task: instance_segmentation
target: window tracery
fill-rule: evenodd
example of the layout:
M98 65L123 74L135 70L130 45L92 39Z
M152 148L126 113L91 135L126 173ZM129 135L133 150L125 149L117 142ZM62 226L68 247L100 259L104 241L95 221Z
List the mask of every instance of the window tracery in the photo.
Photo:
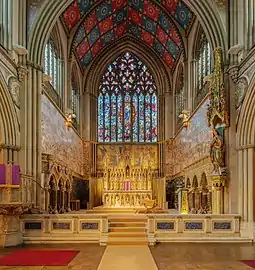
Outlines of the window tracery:
M158 107L158 102L156 85L152 76L146 65L136 56L130 52L126 52L115 60L113 63L108 66L101 80L98 99L98 141L103 142L157 142Z
M196 56L197 62L197 92L196 99L197 105L204 98L207 93L207 90L204 85L204 78L210 74L211 74L212 70L211 50L210 45L204 33L203 32L200 36L199 41L197 52L197 58Z
M59 84L60 80L60 71L61 61L53 41L52 38L51 40L50 38L45 47L44 54L44 73L50 76L52 80L50 82L53 88L58 92L59 92L60 88Z
M79 86L77 81L76 76L75 77L73 73L72 75L71 86L71 109L72 111L75 115L76 116L73 122L73 124L77 129L79 128L80 120L80 95Z

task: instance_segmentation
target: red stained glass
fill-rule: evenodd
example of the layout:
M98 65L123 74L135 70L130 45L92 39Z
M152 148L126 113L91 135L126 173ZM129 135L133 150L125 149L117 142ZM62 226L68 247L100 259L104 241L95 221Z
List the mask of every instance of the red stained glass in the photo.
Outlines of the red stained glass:
M128 52L119 57L111 64L107 68L101 80L98 102L98 140L103 142L157 142L157 95L156 86L152 76L145 64L134 55Z

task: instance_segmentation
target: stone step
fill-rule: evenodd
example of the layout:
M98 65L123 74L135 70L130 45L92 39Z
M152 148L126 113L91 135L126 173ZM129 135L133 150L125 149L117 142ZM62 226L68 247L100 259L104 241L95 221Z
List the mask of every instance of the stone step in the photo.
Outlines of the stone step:
M107 246L108 245L130 245L135 246L140 245L138 246L142 245L147 246L148 244L148 243L147 239L131 239L127 240L129 239L118 238L120 239L116 238L110 238L110 239L108 238Z
M124 222L126 223L118 222L110 222L109 225L111 228L114 227L137 227L141 228L142 226L143 228L147 225L143 222Z
M135 233L137 232L110 232L108 235L108 237L112 237L115 238L119 237L120 238L130 238L138 240L139 239L143 240L147 240L147 236L145 232Z
M133 246L148 246L148 242L146 241L137 242L129 241L131 242L125 241L121 240L123 241L119 241L109 242L106 244L109 246L130 246L128 245Z
M111 228L110 226L109 231L110 232L146 232L146 228L128 227L117 227Z
M111 218L111 217L108 219L109 223L135 223L133 222L138 223L147 223L147 219L135 218L131 217L133 218Z

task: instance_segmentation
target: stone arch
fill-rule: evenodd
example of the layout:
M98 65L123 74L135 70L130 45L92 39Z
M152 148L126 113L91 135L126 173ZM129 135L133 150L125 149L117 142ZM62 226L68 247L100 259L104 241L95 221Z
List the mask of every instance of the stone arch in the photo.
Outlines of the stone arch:
M192 185L193 188L198 188L198 180L196 174L193 178Z
M48 37L52 29L62 12L68 7L72 0L59 0L53 1L49 0L45 1L40 14L38 14L37 21L33 25L29 39L28 43L29 59L35 63L40 65L42 64L43 50L46 43ZM219 14L216 4L212 1L208 0L204 1L196 0L183 0L192 10L198 18L203 28L208 35L210 44L212 44L212 48L221 47L226 51L227 49L227 42L226 38L225 28Z
M186 187L188 188L192 187L191 186L190 178L187 178L186 183Z
M250 147L255 147L255 105L254 107L255 101L255 74L247 92L242 105L241 108L240 114L237 125L237 143L239 148L252 146Z
M201 176L200 185L202 191L206 191L207 189L208 182L207 181L206 173L204 171Z
M19 148L20 143L19 124L16 112L12 98L5 83L2 73L0 71L0 124L1 122L0 129L0 144L13 148ZM8 160L4 160L5 163Z
M57 182L55 174L51 174L49 178L49 188L53 187L53 185L56 189L57 185Z
M240 109L240 113L239 118L237 124L237 168L238 168L239 196L238 195L239 200L238 205L239 211L245 224L253 223L255 218L255 194L254 190L255 168L255 108L255 74L251 81L250 85L248 89L242 105ZM253 230L249 230L249 237L254 238ZM252 226L249 228L253 228Z
M85 84L84 88L86 92L89 92L97 97L97 91L98 91L101 78L98 74L102 74L109 63L113 62L117 57L126 51L132 51L139 58L145 63L150 70L154 78L158 91L159 95L168 90L171 89L170 80L170 76L167 71L164 67L163 61L157 57L153 51L146 45L140 41L138 41L128 35L120 40L116 43L110 46L111 50L107 47L103 50L93 62L90 69L87 72L84 77L85 78ZM105 51L109 52L106 55Z
M213 1L207 0L203 1L197 0L196 1L192 0L184 0L185 3L190 7L197 17L206 35L213 51L218 47L222 47L223 51L227 52L228 46L227 41L227 36L226 29L222 21L220 13L218 12L218 8L215 2ZM224 59L227 57L227 53L223 55Z

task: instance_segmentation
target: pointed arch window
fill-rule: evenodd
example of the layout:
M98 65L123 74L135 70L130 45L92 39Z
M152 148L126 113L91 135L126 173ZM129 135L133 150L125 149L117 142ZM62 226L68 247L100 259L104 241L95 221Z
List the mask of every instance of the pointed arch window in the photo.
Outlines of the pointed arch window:
M181 120L179 117L179 116L182 112L184 109L185 103L184 105L185 100L184 89L184 74L183 67L181 64L180 67L179 66L176 82L176 93L175 97L176 115L176 122L178 127L182 121Z
M56 48L52 39L51 40L50 38L45 47L44 54L44 70L45 74L49 75L51 78L52 79L50 83L55 90L55 91L59 93L60 89L60 83L61 61L59 55L59 53Z
M108 66L101 80L98 99L98 141L103 142L157 142L158 107L158 101L156 85L152 75L146 65L136 56L130 52L126 52Z
M72 76L71 87L71 109L74 114L75 114L76 118L74 120L73 124L77 129L79 128L80 120L80 93L78 84L76 79L73 74Z
M197 104L200 103L202 99L206 96L207 92L207 90L204 85L204 78L210 74L211 74L212 70L212 66L211 51L210 45L204 33L202 33L198 41L199 42L197 51L197 55L196 60L197 58L197 93L196 98Z

